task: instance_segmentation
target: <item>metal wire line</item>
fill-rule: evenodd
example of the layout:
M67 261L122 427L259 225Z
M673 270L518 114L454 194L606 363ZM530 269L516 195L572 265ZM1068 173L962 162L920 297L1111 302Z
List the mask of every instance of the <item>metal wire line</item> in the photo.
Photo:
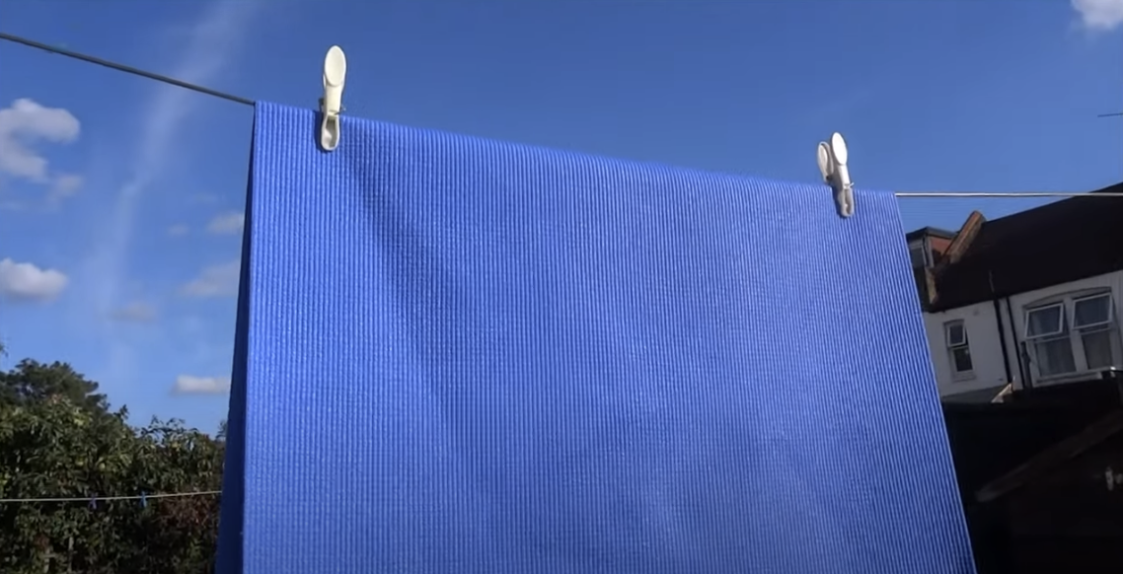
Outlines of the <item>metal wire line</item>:
M982 198L1103 198L1123 198L1123 192L1098 192L1094 193L1084 192L895 192L895 196L909 198L959 198L963 197Z
M6 33L0 32L0 40L4 40L97 65L208 95L243 105L255 105L253 100L222 92L159 74L56 46L43 43ZM1123 197L1123 192L1080 193L1068 192L905 192L895 192L895 197L906 198L1074 198L1080 197L1089 198L1110 198ZM1109 117L1121 114L1104 114L1099 117Z
M172 493L159 493L142 495L116 496L78 497L57 497L0 499L0 504L31 503L56 503L113 501L130 500L147 500L217 495L222 493L218 490L210 491L196 491Z
M254 105L254 101L166 76L66 49L61 47L53 46L18 36L0 32L0 40L8 41L93 64L109 68L205 94L244 105Z

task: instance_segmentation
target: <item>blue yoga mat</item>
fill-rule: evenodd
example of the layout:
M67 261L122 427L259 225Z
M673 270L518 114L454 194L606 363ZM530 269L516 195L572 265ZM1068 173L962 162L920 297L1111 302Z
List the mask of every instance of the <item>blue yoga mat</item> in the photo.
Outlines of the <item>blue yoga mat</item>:
M555 151L345 117L340 148L328 154L316 148L317 117L310 111L259 103L256 112L217 571L223 574L809 574L967 574L973 566L903 231L893 194L858 190L856 216L840 218L826 186L789 184Z

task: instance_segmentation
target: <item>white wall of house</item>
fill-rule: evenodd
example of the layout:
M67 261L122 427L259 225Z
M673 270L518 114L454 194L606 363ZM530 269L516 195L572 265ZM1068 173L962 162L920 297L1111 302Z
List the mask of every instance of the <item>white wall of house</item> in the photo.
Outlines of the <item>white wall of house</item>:
M1108 366L1123 368L1123 340L1120 329L1120 304L1123 300L1123 270L1016 295L999 301L998 314L992 301L925 315L925 323L940 393L945 398L968 393L977 393L1006 385L1008 372L1019 389L1027 376L1035 387L1087 379ZM1004 335L1007 355L1004 365L1002 345ZM1021 361L1023 342L1028 360Z
M941 397L981 391L1005 385L1007 381L1003 365L1001 341L998 330L998 319L991 301L981 303L937 313L925 314L925 323L937 381ZM959 341L949 341L948 333L954 325L961 326L966 336L965 345L971 361L970 369L956 369L954 361Z

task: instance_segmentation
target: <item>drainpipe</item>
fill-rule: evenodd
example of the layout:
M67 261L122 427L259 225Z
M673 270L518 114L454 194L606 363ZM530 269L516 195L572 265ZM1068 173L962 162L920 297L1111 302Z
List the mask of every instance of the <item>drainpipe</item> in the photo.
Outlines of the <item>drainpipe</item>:
M993 273L988 270L988 280L991 293L993 306L995 314L998 333L1000 338L1002 356L1006 385L1013 381L1011 369L1009 363L1009 353L1005 336L1005 332L999 299L995 297L996 294L994 286Z
M1018 366L1019 374L1023 383L1023 388L1028 390L1033 388L1033 386L1026 362L1028 358L1028 353L1023 342L1018 341L1017 329L1013 328L1015 324L1012 308L1009 298L1005 300L1008 319L1012 327L1011 334L1016 350L1019 350L1018 357Z
M1028 351L1026 342L1020 342L1020 347L1023 364L1025 365L1026 381L1025 381L1027 390L1033 388L1032 378L1030 374L1030 366L1032 362L1030 355Z
M996 320L998 332L1000 339L1004 370L1007 384L1012 381L1012 374L1009 362L1009 354L1008 350L1000 304L998 299L992 299Z

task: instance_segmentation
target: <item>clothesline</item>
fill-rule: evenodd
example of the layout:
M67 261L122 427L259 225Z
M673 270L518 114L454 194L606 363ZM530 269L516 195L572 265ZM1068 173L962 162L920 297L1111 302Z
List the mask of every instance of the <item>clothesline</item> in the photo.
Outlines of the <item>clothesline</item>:
M218 495L222 493L219 489L208 491L198 491L117 496L64 497L24 498L0 498L0 504L33 503L65 503L80 502L93 503L107 501L135 500L142 501L160 499Z
M1070 198L1079 197L1096 198L1123 197L1123 192L1101 192L1097 193L1077 192L895 192L895 197L920 198L946 198L950 197L991 198Z
M255 102L249 99L240 97L144 70L55 46L1 32L0 33L0 40L8 41L86 62L183 88L237 103L252 106Z
M0 40L4 40L97 65L208 95L243 105L255 105L254 100L234 95L148 71L71 50L58 46L54 46L18 36L0 32ZM1092 194L1080 192L911 192L906 191L893 193L897 198L1078 198L1114 198L1123 197L1123 192L1104 192ZM1110 117L1123 114L1102 114L1098 117Z

